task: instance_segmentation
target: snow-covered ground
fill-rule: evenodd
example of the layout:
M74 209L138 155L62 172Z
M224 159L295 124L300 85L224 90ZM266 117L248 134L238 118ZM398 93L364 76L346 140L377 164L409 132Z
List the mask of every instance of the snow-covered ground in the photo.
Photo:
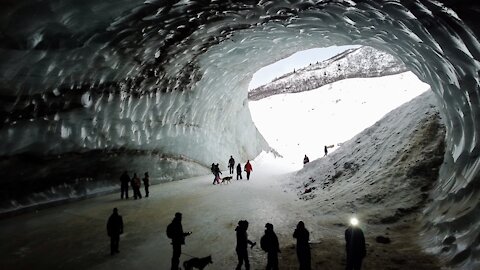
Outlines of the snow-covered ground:
M347 140L373 124L387 113L429 89L429 85L422 82L411 72L376 78L362 78L342 80L311 91L292 94L284 94L272 96L258 101L250 101L249 105L253 120L260 132L271 146L275 149L297 169L301 168L303 158L305 154L312 160L324 156L324 145L335 145L329 152L337 148L339 144Z
M251 180L232 181L228 184L212 185L212 176L208 175L152 186L151 197L138 200L120 200L119 194L113 194L0 220L0 259L3 269L170 269L171 246L164 230L176 211L183 212L183 229L194 233L186 239L181 261L189 259L189 255L201 257L212 255L214 263L205 269L233 269L236 264L235 243L235 228L238 220L246 219L250 222L249 237L258 242L264 230L265 223L272 223L279 238L282 252L280 258L281 269L297 269L292 233L298 221L303 220L311 233L313 269L344 269L344 251L343 232L352 213L359 217L367 238L368 252L364 269L438 269L434 259L424 254L417 240L419 235L417 218L432 180L437 164L431 161L443 156L439 151L442 139L433 98L429 92L391 113L326 157L313 161L297 173L286 173L292 169L284 164L285 160L273 158L271 154L262 154L252 163L254 169ZM110 257L105 225L113 207L117 207L125 222L125 230L120 243L120 254ZM265 269L266 255L256 246L250 253L252 269ZM388 245L376 243L374 238L379 235L389 236L393 242Z

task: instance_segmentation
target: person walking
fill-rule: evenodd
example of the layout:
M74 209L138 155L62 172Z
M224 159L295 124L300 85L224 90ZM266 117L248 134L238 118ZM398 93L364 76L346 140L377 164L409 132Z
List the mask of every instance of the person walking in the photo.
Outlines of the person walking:
M219 168L219 164L217 163L218 164L214 165L214 174L215 176L213 184L215 185L215 183L220 184L220 174L222 174Z
M366 255L366 251L365 240L363 232L358 225L358 221L353 218L351 221L351 225L345 230L346 252L346 270L361 270L362 262Z
M124 171L120 178L121 186L121 199L123 199L125 195L126 200L127 199L129 198L128 195L128 186L130 181L130 177L128 175L127 171Z
M171 263L171 270L179 270L179 260L181 253L181 246L185 244L185 237L191 235L192 232L184 232L181 221L182 221L182 213L176 212L174 218L171 223L167 227L167 237L171 239L171 244L173 248Z
M299 264L299 270L311 270L311 254L309 242L309 231L306 229L303 221L299 221L295 230L293 236L297 240L296 244L296 248L297 256Z
M243 179L242 176L242 170L241 165L239 162L236 168L237 175L236 179L238 180L240 179L238 178Z
M239 220L238 225L235 230L236 232L236 241L237 239L236 247L236 251L238 259L238 263L236 267L236 270L240 270L244 262L245 264L245 269L248 270L250 269L250 266L248 256L248 252L247 248L249 243L251 248L253 248L256 244L256 242L253 242L248 239L247 229L249 224L247 220Z
M246 172L247 176L247 180L249 180L250 175L251 171L253 171L252 165L250 163L248 159L246 165L245 163L244 169Z
M325 152L324 156L327 156L328 152L328 148L325 144L324 149L324 154Z
M273 225L269 223L266 223L265 228L266 228L264 236L262 236L260 244L263 251L267 252L267 263L266 270L278 270L278 253L280 253L279 244L278 239L273 229Z
M233 174L234 171L235 161L233 157L234 156L231 156L228 162L229 168L229 174Z
M123 221L122 216L118 214L118 209L114 208L112 213L109 218L107 222L107 234L110 238L110 249L111 255L114 255L115 253L119 253L119 244L120 236L123 232Z
M213 162L211 165L211 171L214 176L214 180L212 184L215 185L216 179L216 172L215 165Z
M144 173L144 178L142 179L143 181L145 192L145 197L149 197L149 188L150 184L148 171Z

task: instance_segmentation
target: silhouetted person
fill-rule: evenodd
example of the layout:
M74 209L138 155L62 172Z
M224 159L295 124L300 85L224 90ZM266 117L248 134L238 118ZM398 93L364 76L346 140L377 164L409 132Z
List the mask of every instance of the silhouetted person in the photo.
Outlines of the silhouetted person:
M309 163L309 159L306 154L304 157L303 163L304 165L308 163Z
M273 229L273 225L269 223L266 223L265 228L266 228L264 236L262 236L261 241L261 247L266 253L267 251L267 263L266 270L278 270L278 253L280 253L279 244L278 239Z
M107 222L107 233L110 238L110 247L111 255L115 255L114 254L119 252L119 244L120 236L123 232L123 221L122 217L118 213L118 209L114 208L112 213L109 218Z
M239 163L236 168L237 176L237 181L240 177L240 179L244 179L242 177L242 171L241 164Z
M145 197L149 197L149 187L150 185L149 176L148 172L145 172L144 177L142 180L143 180L145 192Z
M125 198L128 199L128 186L130 181L130 177L128 175L127 171L124 171L120 178L121 186L121 199L123 199L125 194Z
M214 172L215 178L213 183L214 185L216 181L217 184L220 184L220 174L222 174L219 168L219 164L218 163L214 165Z
M328 148L325 144L324 149L325 156L324 154L325 157L328 153Z
M134 199L138 199L137 198L141 199L142 197L141 193L140 192L140 180L136 174L135 172L131 180L131 186L133 190Z
M311 270L311 255L309 241L309 233L307 229L306 229L303 221L299 221L295 230L293 236L297 240L296 244L296 248L297 256L299 263L299 270Z
M214 176L214 179L212 184L215 184L216 180L216 172L215 165L213 162L211 165L211 171Z
M246 172L247 176L247 180L249 180L250 175L251 171L253 171L252 165L250 163L248 159L246 165L245 163L244 169Z
M191 232L183 232L183 228L181 223L182 219L182 214L177 211L174 218L171 223L167 227L167 236L172 240L171 245L172 243L173 250L171 262L171 270L179 270L179 260L181 253L181 245L185 245L185 237L191 234Z
M362 261L366 254L365 240L363 232L358 226L352 225L347 228L345 232L346 248L346 252L347 256L346 261L346 270L361 270Z
M233 157L234 156L231 156L228 162L229 166L229 173L232 174L233 174L234 171L235 161Z
M245 269L248 270L250 269L250 265L249 263L247 246L250 244L252 249L256 244L256 243L249 240L248 237L247 231L248 227L248 221L244 220L239 220L238 225L235 230L236 232L236 237L237 241L236 246L236 251L238 259L238 263L236 269L236 270L240 270L243 264L244 262L245 264Z

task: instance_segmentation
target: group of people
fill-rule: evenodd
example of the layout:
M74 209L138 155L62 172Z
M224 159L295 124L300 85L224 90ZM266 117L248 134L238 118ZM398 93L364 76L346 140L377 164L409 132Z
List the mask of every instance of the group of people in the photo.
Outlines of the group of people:
M267 253L267 263L266 270L278 270L278 253L280 253L280 245L272 224L266 222L264 235L260 239L260 248ZM296 240L296 248L299 265L299 270L311 270L311 256L309 242L309 232L305 227L303 221L299 221L293 235ZM248 243L252 249L257 244L248 239L247 228L248 230L248 221L244 220L240 220L235 230L237 242L236 251L238 259L238 263L235 270L240 270L245 263L245 269L249 270L250 266L248 256Z
M366 248L364 234L356 222L352 222L350 226L345 230L346 252L346 270L361 270L362 262L366 254ZM171 270L179 270L180 257L182 253L181 246L185 244L185 238L193 233L191 232L184 232L182 224L182 213L176 212L172 221L166 228L167 237L171 239L172 251ZM309 231L307 230L303 221L299 221L292 235L296 240L296 252L300 270L311 270L311 256L309 240ZM264 235L260 238L260 248L267 253L267 263L266 270L279 270L278 253L280 253L280 245L272 224L266 222ZM257 244L248 238L247 232L249 224L247 220L240 220L235 230L236 234L236 250L238 262L235 270L240 270L244 264L246 269L249 270L250 266L248 255L248 245L251 249ZM107 222L107 233L110 238L111 255L119 252L119 244L120 236L123 232L123 221L122 216L118 214L118 209L114 208L112 213Z
M363 232L360 228L352 223L345 231L347 270L360 270L363 259L366 255L366 251L365 240ZM171 223L167 227L167 237L172 240L173 252L171 263L171 270L178 270L179 260L181 253L181 246L185 244L185 237L191 234L191 232L184 232L181 222L182 214L177 212ZM266 270L279 270L278 253L281 253L278 238L271 223L266 223L264 235L260 239L260 248L267 253L267 263ZM306 229L303 221L299 221L294 231L293 236L296 240L296 251L300 270L311 270L311 256L309 240L309 231ZM248 245L251 249L257 244L248 238L247 232L249 224L247 220L240 220L235 230L236 234L236 250L238 262L235 270L240 270L244 264L246 269L249 270L250 266L248 255Z
M133 174L133 177L130 178L127 171L124 171L122 175L120 176L121 188L121 198L122 200L125 196L125 199L129 199L128 190L129 185L131 186L133 193L134 200L135 199L141 199L142 195L140 191L141 185L141 181L139 177L138 177L136 173ZM145 193L145 197L149 197L149 187L150 185L149 174L150 173L146 172L144 173L144 177L142 180L144 185Z
M214 180L212 184L220 184L220 180L223 179L219 176L222 174L220 169L219 168L219 164L212 163L211 167L211 171L214 176ZM247 180L249 180L251 172L253 171L253 167L248 159L245 165L244 164L243 171L245 171L246 172ZM229 174L233 174L234 173L235 163L235 159L234 159L232 155L228 161ZM243 179L242 172L242 168L241 164L239 162L236 168L236 180Z

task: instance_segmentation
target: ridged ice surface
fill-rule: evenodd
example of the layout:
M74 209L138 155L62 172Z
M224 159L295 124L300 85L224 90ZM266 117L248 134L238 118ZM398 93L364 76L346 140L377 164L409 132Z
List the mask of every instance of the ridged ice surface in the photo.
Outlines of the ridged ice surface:
M417 76L429 84L440 99L447 127L447 157L429 206L425 211L425 245L431 251L442 255L450 266L465 269L480 268L479 159L479 92L480 28L478 24L479 4L474 1L355 0L339 1L292 0L265 1L153 0L145 1L123 0L85 1L48 0L44 1L3 1L0 5L0 89L1 112L0 149L3 167L9 168L8 156L24 161L26 156L43 157L46 164L55 156L60 164L64 156L75 154L80 156L92 151L123 153L130 151L151 155L162 154L164 159L181 160L188 164L198 164L197 171L232 154L245 159L253 157L267 145L252 123L247 105L247 87L253 73L264 66L300 50L331 45L360 44L372 46L388 52L404 62ZM451 248L441 251L443 239L452 244ZM104 158L116 163L115 154Z

